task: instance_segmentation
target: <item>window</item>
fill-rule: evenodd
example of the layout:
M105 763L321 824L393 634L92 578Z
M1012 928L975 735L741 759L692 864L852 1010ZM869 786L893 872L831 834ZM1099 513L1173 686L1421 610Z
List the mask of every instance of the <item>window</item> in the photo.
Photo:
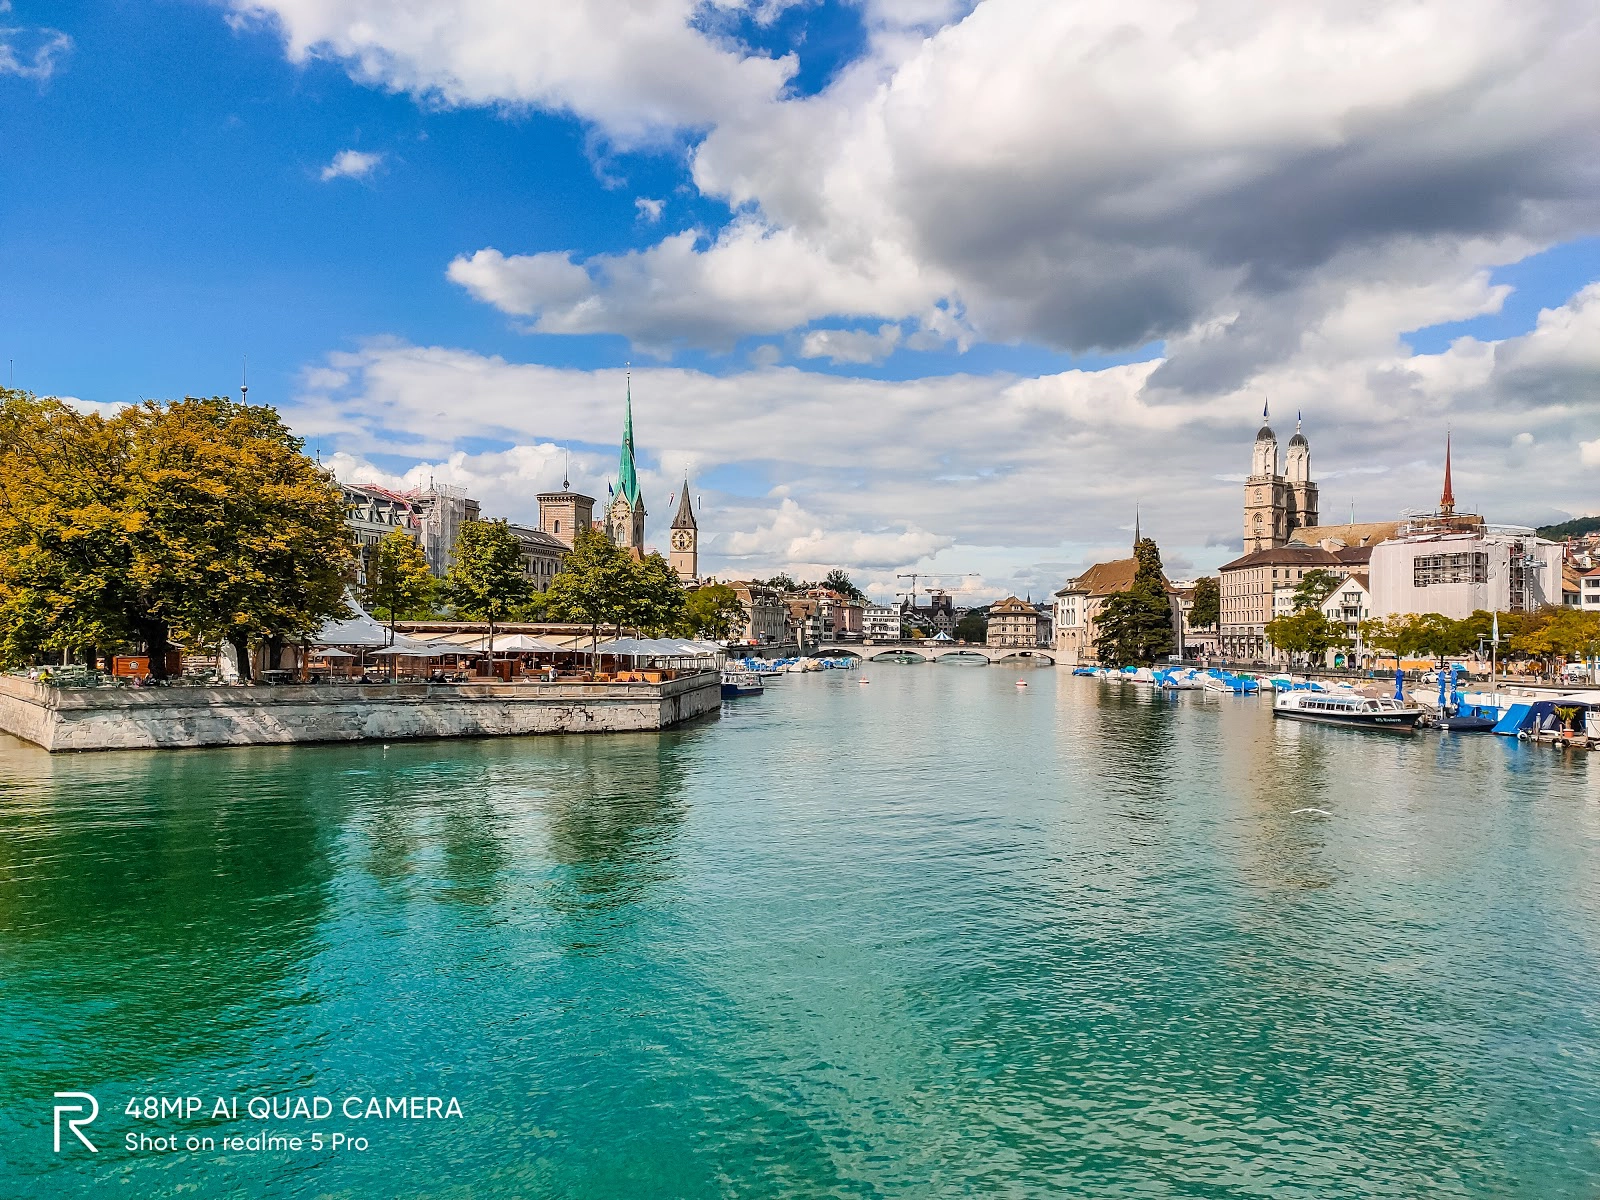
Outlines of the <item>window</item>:
M1474 584L1485 583L1487 578L1487 554L1483 552L1461 552L1455 553L1419 556L1414 561L1414 586L1420 588L1438 585L1469 583Z
M560 531L560 524L561 524L559 519L555 519L554 522L553 532L559 535Z

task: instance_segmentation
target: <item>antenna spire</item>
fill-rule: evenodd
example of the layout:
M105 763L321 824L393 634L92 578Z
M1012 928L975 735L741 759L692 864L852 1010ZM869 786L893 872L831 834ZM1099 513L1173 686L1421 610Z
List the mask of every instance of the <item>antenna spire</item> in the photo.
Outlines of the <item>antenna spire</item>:
M1451 434L1447 429L1447 445L1443 489L1440 502L1440 516L1449 517L1454 515L1455 499L1452 486L1451 453Z
M242 361L242 371L240 393L241 391L241 404L246 404L248 396L248 356L244 355Z

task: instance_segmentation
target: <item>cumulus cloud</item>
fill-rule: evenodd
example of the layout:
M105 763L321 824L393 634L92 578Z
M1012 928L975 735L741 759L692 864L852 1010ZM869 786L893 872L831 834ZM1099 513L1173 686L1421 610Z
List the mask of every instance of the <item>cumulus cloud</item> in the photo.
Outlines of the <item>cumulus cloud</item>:
M68 34L52 28L11 26L0 24L0 76L11 75L43 83L49 80L74 45ZM10 13L12 6L8 0L0 0L0 14Z
M796 68L793 56L775 59L744 52L706 30L698 0L348 0L230 0L236 19L271 23L282 35L289 58L297 63L325 57L343 62L355 79L440 104L534 108L571 113L594 124L620 145L640 144L713 124L727 113L775 99ZM714 7L741 7L725 0Z
M1495 520L1522 521L1553 510L1588 511L1600 440L1593 440L1600 369L1589 356L1600 335L1600 308L1588 290L1544 314L1529 334L1495 343L1463 337L1442 353L1418 355L1391 334L1336 332L1314 328L1294 356L1255 373L1239 388L1202 393L1176 405L1160 381L1160 361L1033 377L964 375L904 380L861 379L776 366L721 375L663 365L634 370L632 386L651 540L665 527L666 501L691 469L706 506L701 520L705 563L727 575L844 565L882 582L913 566L976 573L997 593L1040 582L1053 570L1122 554L1134 507L1171 562L1207 569L1234 555L1241 525L1239 472L1247 465L1264 393L1271 396L1280 439L1286 442L1296 409L1303 410L1326 519L1384 519L1431 504L1438 494L1446 429L1453 429L1457 498ZM571 446L573 482L601 498L614 465L623 394L622 373L525 365L462 350L380 341L330 357L307 374L290 419L301 434L332 439L343 453L370 461L413 461L405 479L442 478L482 493L488 512L532 518L537 491L555 484ZM504 450L475 451L484 439Z
M321 181L326 182L340 178L349 178L357 179L369 177L381 164L384 156L380 153L364 152L352 149L346 149L337 153L329 164L323 167L320 173Z
M870 0L867 51L815 96L785 90L795 63L753 53L718 35L695 0L614 0L577 6L517 1L236 0L236 8L277 20L292 57L336 56L359 78L450 104L533 106L572 113L616 140L688 136L696 187L735 210L724 227L673 234L641 252L589 256L464 247L450 277L540 332L620 332L648 346L713 346L838 318L919 323L906 341L1027 340L1076 351L1169 341L1163 385L1185 393L1236 386L1335 312L1366 321L1349 297L1391 287L1398 303L1491 307L1501 299L1481 272L1600 223L1600 12L1587 0L1429 0L1378 8L1309 0L1266 7L1240 0L1105 0L1041 5L1035 0ZM715 8L760 14L764 5L721 0Z
M861 364L881 362L889 356L901 340L902 331L900 325L884 324L877 331L824 329L810 331L802 337L798 353L801 358L826 358L835 364Z
M665 200L643 197L636 197L635 202L635 207L641 219L653 224L660 220L665 206Z

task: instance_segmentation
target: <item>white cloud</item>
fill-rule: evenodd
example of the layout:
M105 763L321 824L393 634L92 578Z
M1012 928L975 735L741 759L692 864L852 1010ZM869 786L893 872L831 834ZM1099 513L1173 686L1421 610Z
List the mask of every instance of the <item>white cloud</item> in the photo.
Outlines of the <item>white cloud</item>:
M834 364L863 364L880 362L887 358L901 341L902 329L896 324L883 324L877 331L824 329L810 331L802 337L798 353L801 358L827 358Z
M0 26L0 76L11 75L43 83L49 80L62 60L73 48L72 38L61 31L45 27ZM6 0L0 3L0 14L9 13L13 6Z
M329 164L322 168L320 178L324 183L338 178L350 178L357 179L369 177L381 164L385 155L381 153L365 152L347 148L337 153Z
M570 113L594 123L620 145L636 144L711 125L726 114L776 98L796 67L793 57L773 59L745 54L701 26L706 6L695 0L360 0L230 0L239 19L270 21L280 30L292 62L332 57L343 62L354 78L438 104L529 107Z
M635 202L635 207L641 219L653 224L660 220L665 206L665 200L642 197L636 197Z
M713 345L833 319L922 323L906 344L942 339L1024 339L1077 350L1170 340L1168 386L1235 385L1318 323L1334 339L1384 318L1351 298L1378 291L1400 306L1489 312L1503 297L1482 271L1599 225L1600 19L1589 0L1424 0L1380 9L1316 0L1268 7L1239 0L1091 0L1065 5L1023 0L875 0L865 5L869 50L815 97L783 90L794 64L741 51L692 0L618 0L580 5L483 0L380 5L377 0L262 0L242 7L280 19L292 57L336 55L360 78L455 104L536 106L576 114L612 138L691 137L696 187L736 210L726 227L673 234L646 250L617 255L546 255L492 247L456 260L451 277L541 332L620 332L648 346Z
M1134 505L1170 560L1208 569L1229 556L1239 531L1239 483L1226 481L1247 463L1264 393L1272 397L1275 424L1286 441L1293 411L1303 408L1326 519L1382 519L1432 502L1438 491L1445 433L1452 428L1459 502L1505 522L1591 508L1600 439L1593 440L1600 372L1588 349L1600 335L1600 307L1588 291L1543 317L1538 330L1496 344L1462 338L1441 354L1416 355L1391 332L1350 338L1341 313L1328 318L1347 342L1313 329L1293 355L1253 374L1243 386L1171 398L1155 362L1029 378L1001 374L876 381L774 366L723 375L663 366L634 370L633 397L651 540L661 536L668 498L690 467L706 505L702 519L704 558L710 570L757 575L844 565L883 581L916 564L949 573L980 571L985 588L1022 590L1121 547ZM621 420L622 373L521 365L464 351L380 341L320 364L289 417L301 435L332 438L345 454L410 458L409 479L444 478L480 492L489 512L531 518L537 491L558 482L563 446L574 446L573 482L603 498ZM500 441L511 449L470 454L464 439Z

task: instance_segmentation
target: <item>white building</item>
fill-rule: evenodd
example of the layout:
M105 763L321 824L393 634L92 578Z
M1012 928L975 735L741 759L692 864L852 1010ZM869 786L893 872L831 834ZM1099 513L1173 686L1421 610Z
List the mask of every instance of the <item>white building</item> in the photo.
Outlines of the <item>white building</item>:
M1585 612L1600 611L1600 567L1596 567L1581 577L1580 582L1580 598L1579 607Z
M1340 584L1323 602L1320 610L1325 618L1342 625L1346 636L1355 644L1358 637L1360 623L1372 616L1372 596L1367 584L1369 577L1353 575L1342 580Z
M1526 612L1561 602L1562 547L1520 527L1486 526L1473 530L1423 530L1378 544L1372 550L1370 582L1372 616L1381 617L1396 614L1437 613L1453 619L1465 618L1476 610Z
M876 641L883 640L899 640L902 620L897 606L870 604L865 607L863 619L863 637Z

